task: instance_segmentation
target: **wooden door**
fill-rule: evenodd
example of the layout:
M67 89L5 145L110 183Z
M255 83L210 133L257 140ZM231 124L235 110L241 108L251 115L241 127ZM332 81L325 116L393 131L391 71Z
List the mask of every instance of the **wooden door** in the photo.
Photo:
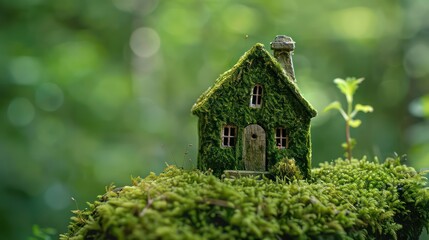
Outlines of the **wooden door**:
M266 158L265 160L266 152L266 135L264 129L260 126L256 124L248 125L244 130L243 137L243 159L245 166L245 170L252 171L266 171Z

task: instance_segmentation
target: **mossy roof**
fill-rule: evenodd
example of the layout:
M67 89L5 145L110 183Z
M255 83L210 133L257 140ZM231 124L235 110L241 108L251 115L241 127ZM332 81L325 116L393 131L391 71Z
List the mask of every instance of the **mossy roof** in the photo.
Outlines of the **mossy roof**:
M286 74L279 62L265 49L263 44L257 43L241 57L238 61L232 68L220 75L212 86L210 87L199 97L197 101L193 106L191 110L193 114L197 114L199 112L207 112L209 108L207 105L209 99L217 93L221 87L221 86L231 81L237 81L236 78L232 77L235 72L242 67L246 63L249 58L253 58L258 59L265 62L265 66L270 67L276 72L281 81L283 81L289 88L294 95L302 105L308 112L311 117L315 117L317 114L316 110L312 107L310 103L302 96L295 82L290 79Z

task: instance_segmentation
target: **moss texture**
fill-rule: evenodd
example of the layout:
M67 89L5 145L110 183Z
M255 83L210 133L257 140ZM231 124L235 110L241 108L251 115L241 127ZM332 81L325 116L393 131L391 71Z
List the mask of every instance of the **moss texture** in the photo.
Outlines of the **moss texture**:
M417 239L423 227L428 227L429 219L429 191L425 186L428 180L412 168L400 164L398 159L389 159L382 164L365 160L341 160L324 164L312 171L313 178L289 183L279 180L258 179L250 177L235 179L219 179L208 172L204 173L198 170L186 171L169 165L160 176L152 174L143 179L137 178L132 180L132 185L117 189L111 188L95 202L90 204L88 209L75 211L67 233L60 236L62 240L69 239Z
M257 44L245 53L233 67L218 78L213 86L203 93L192 108L192 113L199 117L199 145L198 168L202 170L212 169L215 175L220 176L224 170L245 170L244 164L242 160L243 148L243 129L252 124L257 124L265 130L266 136L266 169L268 169L283 158L294 158L305 177L309 177L311 165L310 121L317 113L308 102L301 95L295 83L288 78L280 65L264 48L262 44ZM235 125L238 131L236 147L226 148L221 146L221 131L225 125ZM276 146L275 135L275 129L280 127L287 128L290 141L288 149L280 149ZM256 84L263 87L262 105L259 109L249 107L251 91Z

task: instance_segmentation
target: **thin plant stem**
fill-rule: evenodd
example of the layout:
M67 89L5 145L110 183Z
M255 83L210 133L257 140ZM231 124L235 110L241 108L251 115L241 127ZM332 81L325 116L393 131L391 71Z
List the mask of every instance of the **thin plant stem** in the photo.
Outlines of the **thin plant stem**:
M348 160L351 160L352 156L351 142L350 139L350 126L349 121L346 121L346 146L347 156Z
M347 97L348 107L347 111L346 130L346 145L347 156L348 160L351 160L352 156L351 138L350 133L350 126L351 116L353 104L353 99L351 95L348 99Z

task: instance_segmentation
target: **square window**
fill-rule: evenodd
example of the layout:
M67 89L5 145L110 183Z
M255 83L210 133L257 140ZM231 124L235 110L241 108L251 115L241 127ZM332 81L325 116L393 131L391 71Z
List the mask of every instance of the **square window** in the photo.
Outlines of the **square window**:
M235 126L227 125L228 126L224 126L223 130L222 139L222 146L225 147L234 147L236 142L236 128Z
M276 134L275 138L276 140L276 144L277 148L282 149L287 149L289 146L289 138L287 130L284 128L277 128L276 130Z
M262 103L262 95L263 89L261 85L255 85L252 91L250 102L250 107L256 108L260 108Z

